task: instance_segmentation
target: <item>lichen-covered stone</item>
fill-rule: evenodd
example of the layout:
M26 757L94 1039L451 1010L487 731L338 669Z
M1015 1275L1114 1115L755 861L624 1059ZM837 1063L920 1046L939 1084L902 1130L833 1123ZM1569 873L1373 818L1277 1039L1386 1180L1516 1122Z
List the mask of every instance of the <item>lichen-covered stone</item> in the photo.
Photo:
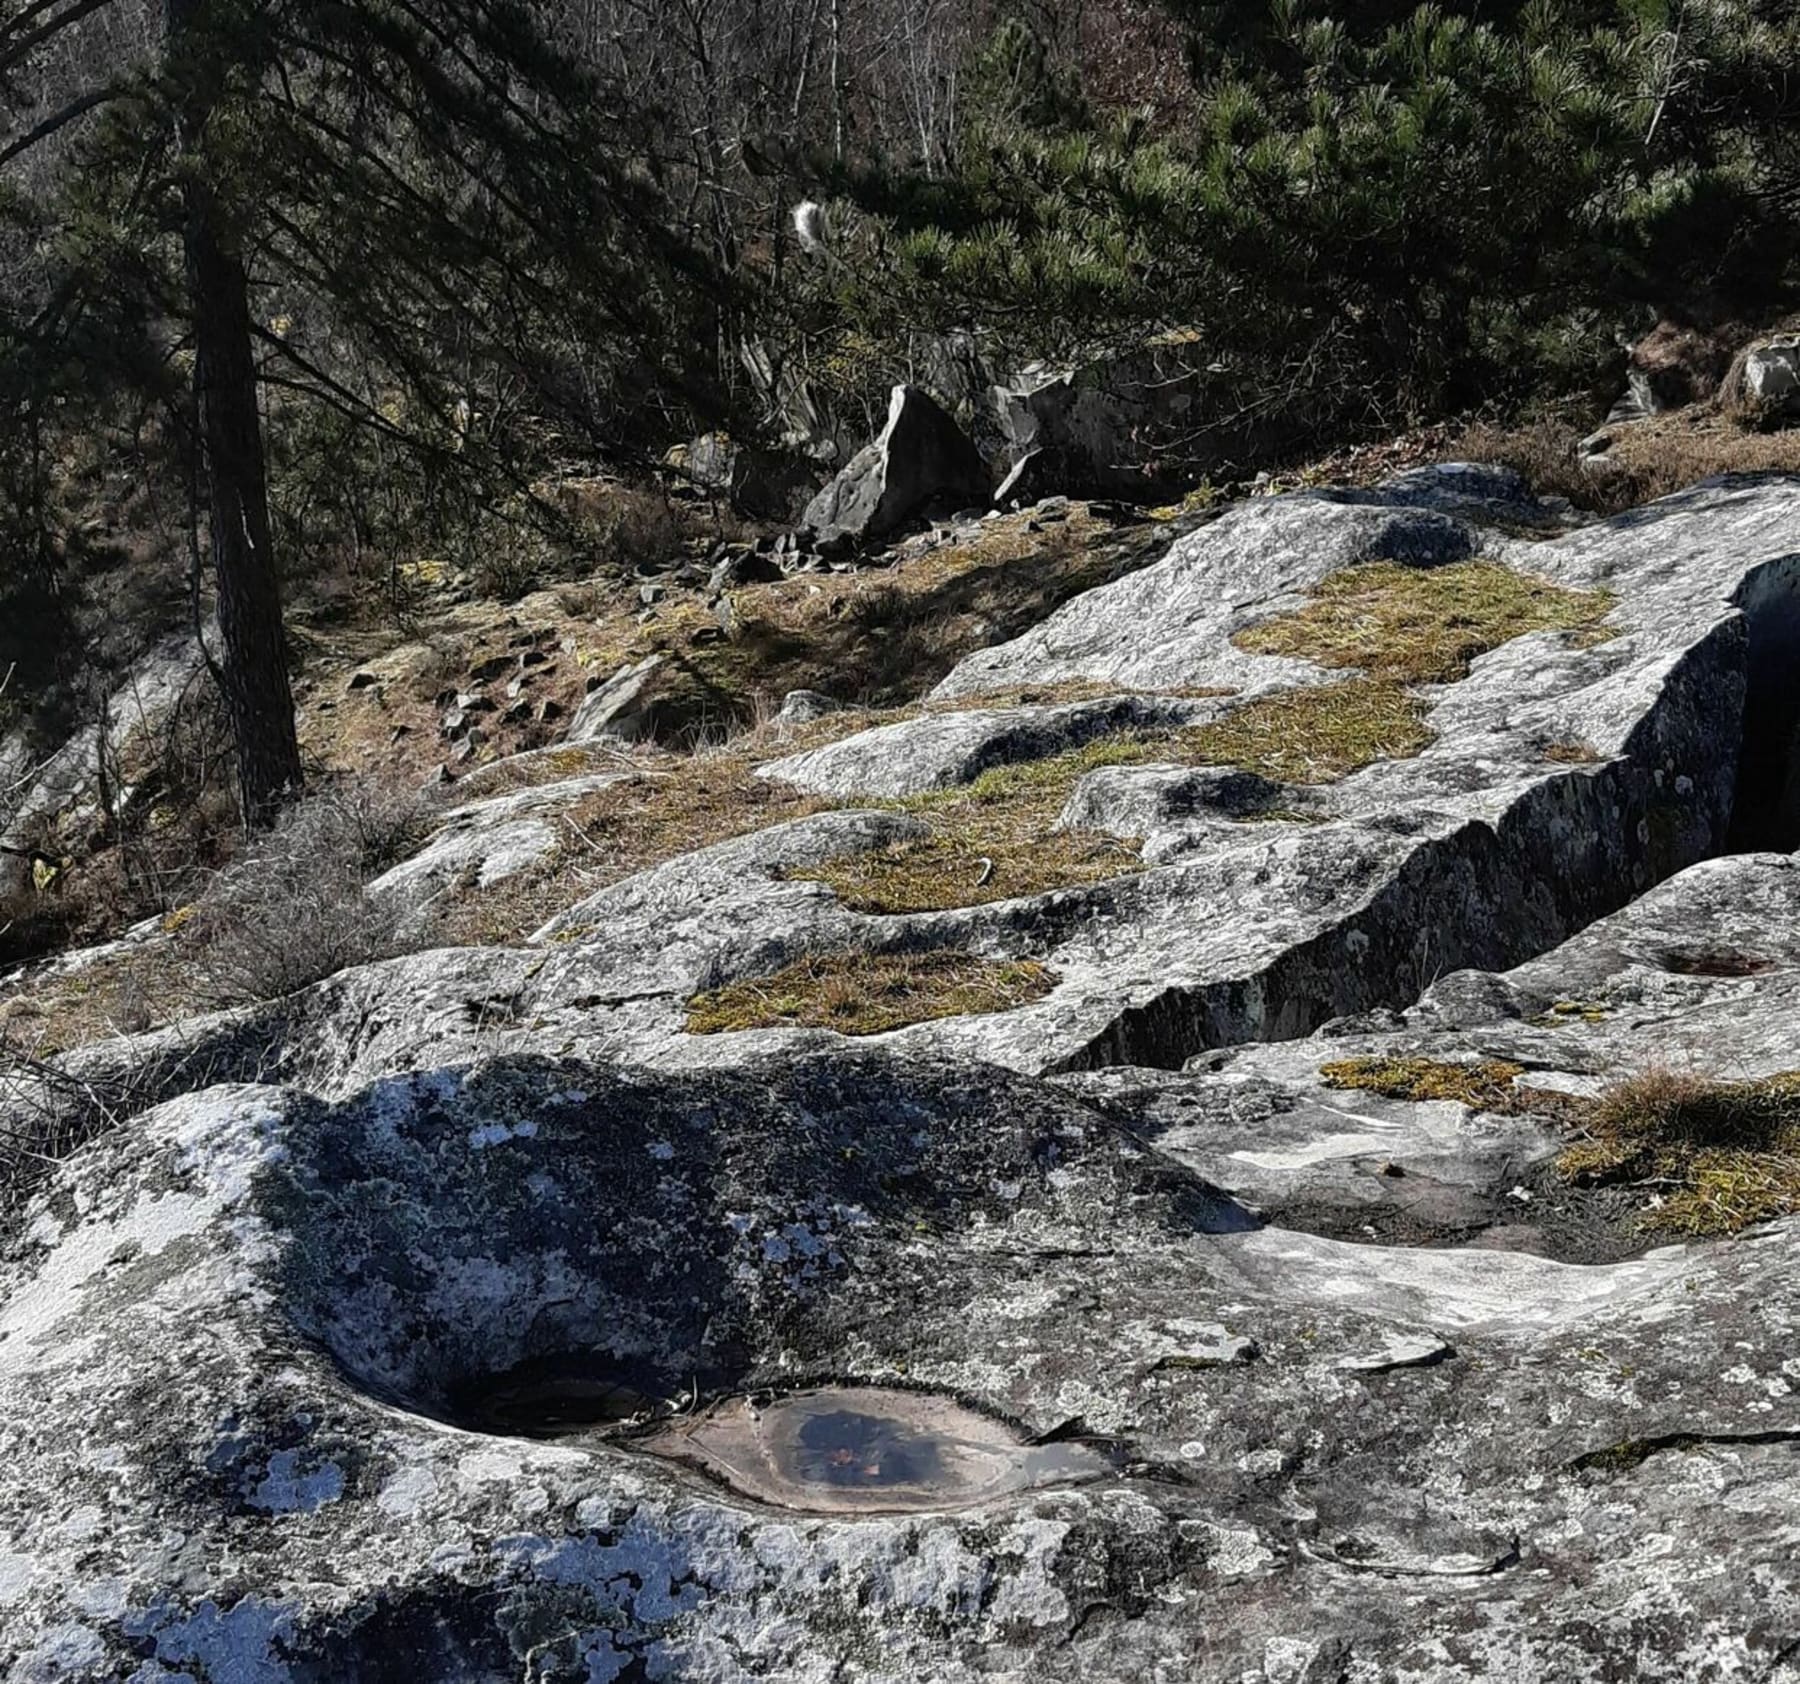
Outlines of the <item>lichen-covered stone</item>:
M1534 524L1509 481L1434 473L1365 497L1275 499L1238 511L951 676L956 693L1062 681L1239 692L935 714L792 759L779 774L871 807L817 813L674 860L587 896L517 948L423 952L342 973L287 999L80 1052L0 1094L0 1126L69 1105L65 1138L95 1140L48 1176L0 1267L0 1674L21 1684L411 1684L632 1679L1401 1681L1783 1681L1798 1621L1800 1217L1716 1243L1662 1245L1650 1187L1573 1188L1555 1167L1569 1124L1554 1107L1505 1104L1514 1084L1578 1098L1654 1064L1738 1079L1800 1069L1800 861L1791 856L1800 482L1722 481L1549 543L1506 536ZM1480 555L1613 600L1603 640L1537 631L1475 657L1466 678L1418 691L1429 744L1330 781L1154 760L1073 773L1059 822L1140 840L1143 869L1109 881L940 913L862 915L796 870L919 838L936 792L1126 731L1169 730L1344 676L1232 643L1355 560L1431 565ZM1081 1443L1115 1471L946 1513L825 1515L757 1505L615 1432L579 1443L498 1436L468 1400L520 1364L580 1355L670 1410L821 1385L922 1388L1006 1423L1006 1440ZM852 1043L825 1031L685 1032L693 993L771 976L807 953L937 949L1047 965L1059 981L1037 1002ZM384 893L427 896L446 871L504 869L589 779L466 806Z
M1795 1615L1791 1380L1796 1234L1578 1271L1521 1255L1382 1250L1250 1227L1238 1207L1088 1107L1021 1077L838 1054L729 1075L655 1076L533 1060L392 1079L331 1105L279 1088L223 1088L173 1103L67 1166L10 1261L0 1340L0 1657L20 1684L62 1680L732 1679L1269 1677L1300 1642L1331 1651L1344 1677L1613 1679L1710 1680L1767 1675ZM932 1386L1040 1433L1103 1434L1118 1445L1118 1476L959 1514L842 1519L760 1509L624 1444L582 1447L498 1437L462 1426L461 1389L532 1354L598 1347L669 1398L815 1380Z

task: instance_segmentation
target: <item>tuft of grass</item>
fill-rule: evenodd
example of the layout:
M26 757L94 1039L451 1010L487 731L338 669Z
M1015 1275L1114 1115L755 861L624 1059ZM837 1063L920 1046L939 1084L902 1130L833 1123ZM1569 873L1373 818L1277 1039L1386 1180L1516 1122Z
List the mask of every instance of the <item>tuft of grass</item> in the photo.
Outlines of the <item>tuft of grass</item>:
M1182 732L1173 758L1185 764L1232 765L1275 781L1306 784L1334 782L1374 762L1417 756L1434 738L1425 724L1425 705L1395 683L1361 677L1330 685L1281 691L1256 698L1211 723Z
M1057 828L1057 822L1079 778L1102 767L1139 764L1234 765L1278 781L1329 782L1380 759L1414 755L1430 742L1421 704L1396 685L1357 678L1340 684L1279 692L1253 699L1205 726L1119 733L1043 759L991 768L969 784L896 803L931 826L927 836L794 869L790 876L827 883L847 908L870 913L905 913L966 907L1093 883L1131 873L1140 866L1137 843L1098 832Z
M1524 1072L1521 1065L1500 1061L1469 1063L1437 1061L1419 1057L1364 1057L1327 1063L1319 1071L1329 1088L1371 1091L1385 1097L1410 1101L1452 1100L1473 1109L1498 1110L1511 1107L1514 1097L1513 1080Z
M1689 1073L1653 1069L1615 1084L1571 1114L1585 1136L1558 1155L1557 1168L1577 1185L1645 1185L1660 1192L1660 1201L1645 1217L1645 1226L1691 1236L1727 1234L1753 1223L1800 1211L1800 1071L1751 1080L1720 1080Z
M1547 1010L1530 1021L1540 1027L1556 1027L1578 1022L1593 1024L1607 1020L1611 1014L1611 1009L1601 1003L1581 1000L1559 1000L1551 1004Z
M1593 643L1605 638L1600 623L1614 603L1608 592L1574 590L1525 575L1497 563L1477 560L1428 569L1381 562L1347 568L1320 581L1305 608L1238 633L1233 642L1247 652L1306 658L1326 667L1353 668L1402 684L1450 682L1466 676L1471 660L1527 632L1565 630Z
M874 1035L932 1019L1006 1011L1044 997L1056 985L1056 975L1036 961L991 961L953 950L897 953L845 952L809 955L764 978L741 981L696 995L688 1002L687 1032L705 1034L764 1028L823 1028L854 1036Z
M1544 759L1557 763L1574 765L1599 763L1604 757L1596 750L1584 743L1570 741L1547 743L1541 750Z

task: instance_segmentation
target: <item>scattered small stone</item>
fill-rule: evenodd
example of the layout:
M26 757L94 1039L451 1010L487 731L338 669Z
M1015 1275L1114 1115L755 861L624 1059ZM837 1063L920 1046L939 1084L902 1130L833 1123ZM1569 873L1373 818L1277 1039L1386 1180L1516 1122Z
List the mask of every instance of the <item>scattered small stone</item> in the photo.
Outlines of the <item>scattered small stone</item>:
M778 723L792 724L809 722L839 711L839 705L829 697L815 690L802 689L787 692L776 716Z
M784 577L782 570L772 557L750 550L728 554L714 566L708 581L709 591L716 592L751 584L776 582Z
M360 670L351 676L346 687L348 691L352 693L373 687L379 683L376 675L366 670Z
M1383 1348L1373 1352L1340 1358L1336 1365L1339 1371L1357 1373L1380 1373L1398 1369L1432 1366L1455 1356L1454 1348L1445 1341L1429 1334L1396 1336Z

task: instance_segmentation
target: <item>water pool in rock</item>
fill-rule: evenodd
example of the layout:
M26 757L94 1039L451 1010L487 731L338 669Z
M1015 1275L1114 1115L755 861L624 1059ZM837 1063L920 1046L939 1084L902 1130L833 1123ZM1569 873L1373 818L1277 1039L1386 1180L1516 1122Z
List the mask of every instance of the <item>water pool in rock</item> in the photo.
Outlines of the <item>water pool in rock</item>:
M1048 1485L1076 1483L1106 1476L1114 1466L1100 1451L1077 1442L1036 1445L1023 1442L1003 1424L939 1396L872 1387L807 1390L760 1403L741 1397L723 1401L637 1441L637 1448L699 1468L747 1498L781 1507L819 1514L888 1513L966 1508Z
M1004 1424L939 1395L877 1387L826 1387L782 1395L726 1396L687 1414L653 1379L623 1372L607 1358L567 1355L529 1362L465 1391L455 1417L477 1430L656 1456L695 1469L750 1500L809 1513L854 1515L967 1508L1045 1486L1083 1482L1111 1474L1115 1465L1104 1452L1078 1441L1032 1445Z

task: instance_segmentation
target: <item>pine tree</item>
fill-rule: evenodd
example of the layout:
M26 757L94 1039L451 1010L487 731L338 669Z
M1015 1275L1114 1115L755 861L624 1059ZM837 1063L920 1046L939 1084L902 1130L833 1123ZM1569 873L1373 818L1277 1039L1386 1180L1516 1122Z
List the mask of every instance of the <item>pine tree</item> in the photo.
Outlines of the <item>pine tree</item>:
M221 645L216 668L235 734L244 818L263 824L302 781L281 620L280 570L271 526L264 421L272 397L322 405L414 451L476 471L475 452L453 419L477 375L518 391L520 406L585 427L600 444L629 438L645 401L680 403L695 392L718 296L706 266L673 234L630 114L556 48L536 15L512 0L164 0L160 34L123 62L96 28L135 15L136 0L29 0L0 26L0 78L24 117L0 142L0 186L48 232L46 307L9 333L0 361L15 371L41 365L43 345L70 332L70 318L134 315L142 331L139 364L192 366L186 421L205 502ZM145 254L134 310L105 286L110 253L135 246ZM345 347L377 373L359 384L346 377Z

